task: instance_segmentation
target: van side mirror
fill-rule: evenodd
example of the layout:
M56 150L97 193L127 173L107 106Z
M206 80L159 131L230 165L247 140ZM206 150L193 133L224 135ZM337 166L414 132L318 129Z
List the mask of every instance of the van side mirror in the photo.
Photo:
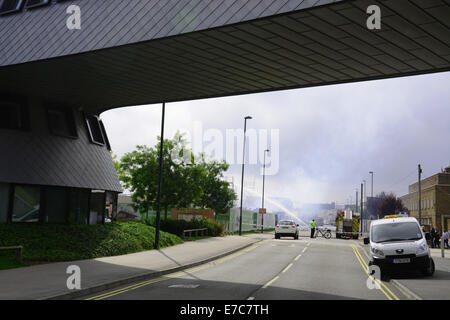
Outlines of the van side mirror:
M369 238L364 238L364 240L363 240L365 245L368 245L370 242Z
M298 227L299 227L299 224L295 225Z

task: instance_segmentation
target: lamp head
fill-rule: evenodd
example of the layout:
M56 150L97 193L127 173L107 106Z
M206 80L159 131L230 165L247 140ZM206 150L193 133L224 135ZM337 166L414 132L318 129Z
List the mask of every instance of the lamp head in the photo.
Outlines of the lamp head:
M245 117L245 121L246 120L254 119L250 116L246 116L248 117Z

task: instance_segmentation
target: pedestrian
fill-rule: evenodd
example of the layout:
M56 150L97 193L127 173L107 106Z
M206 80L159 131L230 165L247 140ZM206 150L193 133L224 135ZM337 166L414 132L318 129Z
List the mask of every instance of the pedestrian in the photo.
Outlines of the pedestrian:
M435 231L434 227L432 227L430 232L431 240L431 247L433 248L435 247L435 243L436 229Z
M440 230L438 229L436 229L435 238L435 248L440 248Z
M448 241L450 237L449 230L448 230L444 232L443 237L444 244L444 248L448 248L449 246Z
M316 226L316 223L314 219L311 222L310 226L311 228L311 238L314 238Z

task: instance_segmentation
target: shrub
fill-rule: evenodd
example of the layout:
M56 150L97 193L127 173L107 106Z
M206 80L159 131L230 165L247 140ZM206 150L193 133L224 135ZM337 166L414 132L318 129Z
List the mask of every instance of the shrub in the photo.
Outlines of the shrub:
M24 249L24 260L30 262L46 262L69 261L127 254L154 249L155 229L141 222L117 222L106 225L70 225L48 224L0 224L0 246L11 246L22 245ZM172 234L161 232L160 239L160 248L166 247L182 243L182 239Z

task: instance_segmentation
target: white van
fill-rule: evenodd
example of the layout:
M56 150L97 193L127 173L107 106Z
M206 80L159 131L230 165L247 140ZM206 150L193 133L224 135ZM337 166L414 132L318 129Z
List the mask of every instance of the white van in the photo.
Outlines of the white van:
M369 265L376 265L380 268L381 272L396 269L417 269L427 276L433 276L435 268L425 236L417 220L412 217L401 217L391 216L387 218L371 221L369 238L364 238L364 244L370 244L370 260Z

